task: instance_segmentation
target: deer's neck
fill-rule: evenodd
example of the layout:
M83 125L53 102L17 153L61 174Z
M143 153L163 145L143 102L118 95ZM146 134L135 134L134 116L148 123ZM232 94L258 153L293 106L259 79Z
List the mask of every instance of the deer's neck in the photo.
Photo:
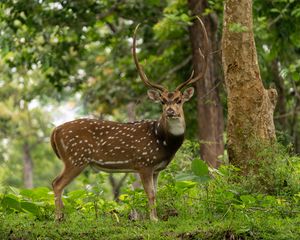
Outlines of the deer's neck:
M184 118L178 118L172 119L166 119L165 122L166 122L165 124L167 133L174 136L179 136L184 135L185 131L185 122Z
M162 116L157 122L156 126L155 127L155 132L157 136L165 141L165 144L172 145L181 145L183 141L184 137L185 129L185 123L184 119L173 119L170 121L164 117Z

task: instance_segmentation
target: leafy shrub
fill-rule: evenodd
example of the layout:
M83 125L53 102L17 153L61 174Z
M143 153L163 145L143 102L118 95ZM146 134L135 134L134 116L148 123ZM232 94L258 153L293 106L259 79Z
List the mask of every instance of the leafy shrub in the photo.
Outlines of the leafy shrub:
M285 148L279 144L275 144L271 147L266 147L258 153L260 160L252 163L255 167L251 169L247 175L240 179L244 188L248 189L249 193L264 193L268 194L281 195L292 196L300 191L300 157L296 156L290 156Z
M39 218L47 219L51 215L54 210L54 205L53 201L54 197L52 192L47 188L42 187L33 189L23 189L21 190L11 187L8 189L9 193L3 194L1 197L0 208L3 212L7 213L20 212L28 213Z

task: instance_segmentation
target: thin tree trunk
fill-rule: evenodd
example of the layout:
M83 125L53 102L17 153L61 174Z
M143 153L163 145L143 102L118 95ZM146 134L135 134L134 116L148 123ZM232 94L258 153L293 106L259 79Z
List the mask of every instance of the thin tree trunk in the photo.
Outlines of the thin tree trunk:
M235 165L242 168L246 173L249 166L249 161L258 159L257 153L264 144L271 144L276 137L273 119L273 115L277 97L277 93L275 89L266 90L263 85L258 64L253 32L252 13L252 0L226 0L224 8L223 34L222 41L222 60L225 79L228 95L228 121L227 128L229 161Z
M213 54L212 54L216 48L217 44L216 45L217 18L211 14L203 18L203 19L210 42L208 52L211 53L208 58L208 69L204 80L196 83L197 96L198 124L200 147L200 152L202 159L206 161L211 167L217 168L220 164L218 157L223 154L224 150L223 136L224 128L224 119L222 109L222 107L219 96L218 88L213 89L217 83L217 75L215 66L216 60ZM199 55L198 48L203 49L203 40L204 38L200 24L196 23L191 26L189 30L190 38L192 48L194 69L196 75L201 72L203 64ZM188 0L188 5L193 15L201 15L208 6L207 0ZM207 96L204 99L203 96Z
M30 152L30 146L28 142L25 142L23 145L23 172L24 184L25 188L33 188L33 163Z
M295 153L299 153L300 149L299 148L299 131L297 131L298 127L298 123L297 125L298 119L298 109L300 104L300 100L298 96L296 94L296 98L294 103L293 112L290 123L290 136L291 136L293 140L291 141L294 143Z
M126 179L128 175L128 173L124 174L120 180L118 182L116 179L111 172L109 175L109 180L112 187L113 194L114 200L118 202L119 201L120 191L122 186Z
M281 130L285 131L288 130L287 127L287 117L286 112L287 114L286 107L286 98L284 86L284 79L280 76L279 65L278 60L276 59L271 62L271 71L274 83L278 92L278 99L276 111L277 111L279 115L278 122L280 126Z

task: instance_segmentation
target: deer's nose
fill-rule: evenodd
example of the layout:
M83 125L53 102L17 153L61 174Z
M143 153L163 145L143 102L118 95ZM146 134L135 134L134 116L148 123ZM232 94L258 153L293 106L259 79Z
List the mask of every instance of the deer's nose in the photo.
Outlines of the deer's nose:
M176 115L174 109L170 108L169 107L166 111L168 117L172 117Z

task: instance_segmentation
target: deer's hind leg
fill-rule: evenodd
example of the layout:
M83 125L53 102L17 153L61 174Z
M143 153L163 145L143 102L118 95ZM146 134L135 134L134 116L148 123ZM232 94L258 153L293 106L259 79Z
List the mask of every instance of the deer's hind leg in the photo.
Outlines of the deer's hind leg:
M82 166L65 165L64 169L61 174L54 179L52 183L55 199L55 207L56 209L55 214L55 218L58 222L59 221L63 220L63 209L62 194L65 187L76 177L83 171L86 165Z

